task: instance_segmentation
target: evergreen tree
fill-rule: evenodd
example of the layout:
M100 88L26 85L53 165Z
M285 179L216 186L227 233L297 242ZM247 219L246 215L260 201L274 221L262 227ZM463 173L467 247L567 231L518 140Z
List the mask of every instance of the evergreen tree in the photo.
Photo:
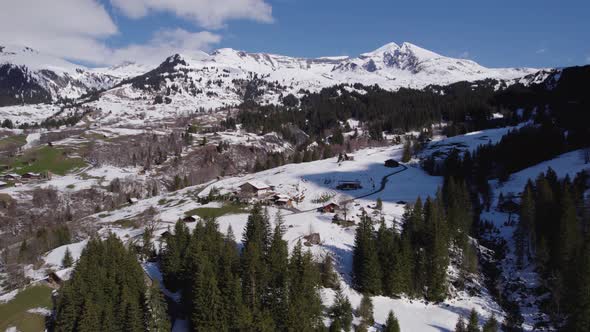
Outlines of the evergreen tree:
M494 314L492 314L488 320L487 320L482 329L482 332L498 332L498 322L496 319Z
M336 293L334 304L332 306L329 311L329 315L332 320L331 330L336 330L336 327L348 332L351 328L353 318L352 307L350 302L346 296L339 290Z
M171 325L168 316L166 303L161 292L159 282L155 279L148 291L147 302L146 324L148 332L165 332L170 331Z
M405 163L410 161L412 157L412 148L411 141L407 140L404 144L402 158L402 162L404 162Z
M71 267L73 263L73 259L70 251L68 247L67 246L61 263L62 267L66 268Z
M89 298L84 301L83 307L82 314L78 323L77 331L84 332L94 332L100 330L100 325L98 313L98 309L94 303Z
M370 297L365 294L364 294L361 300L361 302L357 311L358 315L367 326L372 326L374 323L374 312L373 314L374 309L372 301Z
M356 231L353 252L353 279L355 286L359 291L371 294L379 294L381 291L381 280L379 263L373 231L372 221L364 212Z
M321 280L323 287L328 288L335 289L335 290L340 288L339 279L338 273L335 270L333 261L334 261L331 254L326 254L323 261L320 266Z
M383 332L400 332L400 328L399 323L393 312L394 311L390 311L387 318Z
M276 224L270 248L268 261L270 278L268 292L268 307L269 307L278 330L285 330L287 327L289 304L289 279L288 268L289 266L287 242L283 238L283 222L279 211L276 218Z
M575 296L570 299L573 302L571 307L573 308L571 316L569 318L567 325L567 331L577 332L590 331L590 238L587 238L576 270Z
M466 329L466 332L480 332L479 325L479 321L477 313L475 310L476 309L472 309L470 313L469 319L468 322Z
M269 278L268 269L266 262L267 249L270 241L269 223L262 211L260 205L255 205L252 210L249 216L244 234L242 255L241 259L242 285L244 303L253 311L261 309L264 293L267 287Z
M288 321L289 329L297 331L312 330L316 329L323 325L321 319L322 312L321 299L319 293L319 286L321 279L320 273L317 264L313 261L313 257L310 252L302 253L301 243L299 240L293 251L289 267L290 279L289 299L290 297Z
M427 289L426 298L431 301L442 301L445 299L447 290L447 282L446 278L449 261L448 246L448 236L446 223L439 198L432 200L428 198L425 204L425 215L428 240L428 244L426 248L427 262Z
M465 324L464 318L461 316L459 316L459 318L455 327L455 332L467 332L467 328Z

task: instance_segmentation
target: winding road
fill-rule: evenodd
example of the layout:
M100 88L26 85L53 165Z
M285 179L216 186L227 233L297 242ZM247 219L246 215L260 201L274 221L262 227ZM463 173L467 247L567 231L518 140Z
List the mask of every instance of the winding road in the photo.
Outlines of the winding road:
M385 188L388 181L391 176L395 175L407 170L409 168L405 165L401 164L398 166L403 168L401 169L386 175L381 179L381 183L379 188L369 193L361 195L361 196L354 197L346 202L352 202L356 200L368 197L381 192L384 191ZM292 211L294 212L290 215L294 215L313 211L317 210L319 208L316 208L318 207L306 210L298 210L294 208L288 210Z

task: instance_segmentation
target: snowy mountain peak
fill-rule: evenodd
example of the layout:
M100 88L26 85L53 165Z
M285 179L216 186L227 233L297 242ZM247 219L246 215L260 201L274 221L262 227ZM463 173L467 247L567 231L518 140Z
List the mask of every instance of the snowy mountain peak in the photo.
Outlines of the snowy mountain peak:
M400 46L398 45L394 42L390 42L390 43L384 45L370 52L365 53L361 54L361 57L365 56L368 57L378 54L388 53L392 53L400 49Z

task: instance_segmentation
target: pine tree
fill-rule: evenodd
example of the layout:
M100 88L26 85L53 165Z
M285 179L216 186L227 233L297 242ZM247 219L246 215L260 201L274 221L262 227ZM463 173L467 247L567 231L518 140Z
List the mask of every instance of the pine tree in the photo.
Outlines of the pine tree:
M321 300L319 292L319 286L321 279L319 269L310 252L302 253L301 242L299 241L295 247L290 262L289 271L291 280L289 294L290 299L288 321L289 329L298 331L309 330L313 330L323 326L321 318L322 312Z
M339 290L336 293L334 304L332 306L329 311L329 315L332 321L331 329L339 327L345 331L350 331L353 318L352 307L350 302L346 296Z
M194 330L201 331L216 331L223 330L226 326L226 322L222 320L223 314L223 305L221 297L221 293L218 288L215 272L212 265L208 260L203 258L193 278L193 284L191 289L192 301L192 306L191 323Z
M353 278L355 286L359 291L371 294L379 294L381 291L381 280L379 263L371 219L364 213L359 224L356 231L353 252Z
M70 251L68 247L67 246L61 263L62 267L66 268L71 267L73 263L73 259Z
M148 291L147 301L146 324L149 332L165 332L170 331L171 327L167 312L167 305L161 292L158 280L153 280L152 284Z
M438 197L432 201L429 197L425 204L425 215L428 239L428 245L426 248L427 262L427 289L426 298L431 301L442 301L445 299L447 290L447 282L446 278L449 261L448 244L448 236L446 224L443 213L440 200Z
M494 314L492 314L488 320L487 320L482 329L482 332L498 332L498 322L496 319Z
M455 332L467 332L467 328L465 324L465 322L462 316L459 316L459 318L455 327Z
M390 311L387 318L383 332L400 332L400 328L399 323L393 312L394 311Z
M289 305L289 287L289 279L288 268L289 266L287 242L283 238L283 222L279 211L276 218L276 225L270 248L268 261L269 267L269 273L270 277L268 291L268 306L278 330L285 330L287 326Z
M242 287L244 303L253 311L260 309L262 305L264 292L268 284L268 267L265 263L267 250L269 242L269 225L268 221L263 214L260 205L254 206L248 219L244 234L242 255L241 260L242 282Z
M374 323L374 312L373 314L374 309L372 301L370 297L365 294L364 294L361 300L361 302L357 311L358 315L367 326L372 326Z
M338 273L335 270L334 265L334 261L331 254L326 254L323 261L320 266L321 278L322 286L326 288L336 289L335 290L340 288L339 279Z
M586 242L578 263L576 272L575 293L577 295L570 299L572 302L572 312L567 324L567 331L577 332L590 331L590 238L586 238Z
M100 330L100 324L99 320L98 309L94 303L89 299L85 299L84 301L82 313L76 330L82 332L92 332Z
M521 202L519 222L515 233L517 264L522 267L524 257L525 255L529 257L532 255L532 247L535 243L535 231L536 233L535 224L535 207L532 183L529 181L526 186L522 196Z
M407 140L404 144L403 150L402 161L403 162L405 163L410 161L412 157L412 150L411 141Z
M476 309L472 309L470 313L470 314L467 327L466 328L466 332L480 332L479 325L479 319L476 311L474 310Z

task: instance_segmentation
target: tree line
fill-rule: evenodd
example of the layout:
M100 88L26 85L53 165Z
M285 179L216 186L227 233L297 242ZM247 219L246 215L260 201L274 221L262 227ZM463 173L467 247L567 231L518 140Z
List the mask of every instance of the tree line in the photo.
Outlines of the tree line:
M167 288L182 293L183 306L194 330L205 331L235 331L239 330L262 331L308 331L323 328L321 300L319 296L322 274L311 253L303 250L301 243L297 244L290 256L286 240L282 239L284 231L282 220L278 215L273 232L268 214L256 204L248 218L241 249L236 245L231 227L225 236L219 231L215 219L210 219L198 224L191 234L182 222L176 224L173 234L167 237L161 266Z
M545 310L551 314L558 326L562 326L569 331L588 331L590 327L590 249L590 219L584 194L588 187L589 175L585 172L581 172L572 180L567 176L561 181L550 167L545 173L541 173L536 179L528 181L523 189L520 203L519 220L514 235L516 245L515 250L518 265L522 266L528 262L536 263L541 275L543 285L549 296L544 306Z
M474 215L468 189L465 183L449 177L434 198L428 197L423 203L419 197L413 206L406 206L406 211L403 216L401 232L397 231L396 224L389 228L382 219L376 232L374 222L367 214L363 214L356 232L353 253L353 282L356 289L362 292L375 295L398 296L403 294L415 298L423 298L429 301L440 302L447 297L448 283L447 272L450 261L451 248L461 249L461 255L457 258L461 263L461 270L466 275L477 271L477 256L469 240L469 236L474 219Z

